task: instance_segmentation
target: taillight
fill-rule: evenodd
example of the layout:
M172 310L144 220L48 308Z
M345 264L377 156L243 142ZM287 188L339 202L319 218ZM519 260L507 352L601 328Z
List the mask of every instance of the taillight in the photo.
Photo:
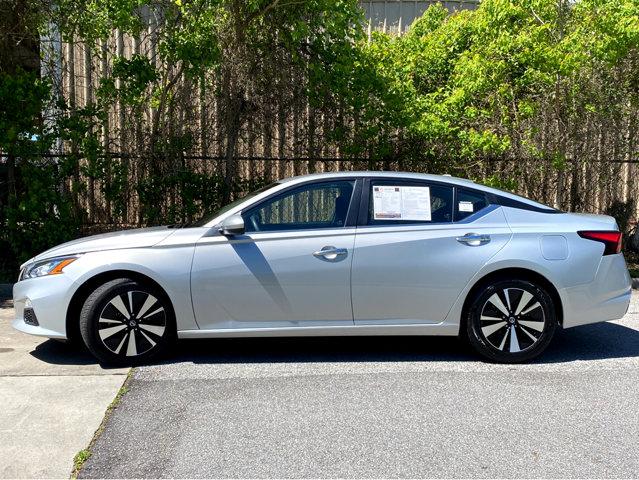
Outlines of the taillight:
M605 246L603 255L611 255L620 253L622 248L622 233L618 231L577 231L578 235L583 238L603 243Z

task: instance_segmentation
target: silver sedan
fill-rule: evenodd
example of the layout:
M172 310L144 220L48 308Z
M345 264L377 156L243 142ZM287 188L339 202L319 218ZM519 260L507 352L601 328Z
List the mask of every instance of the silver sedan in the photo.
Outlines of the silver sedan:
M60 339L81 340L101 362L112 364L144 363L167 351L177 338L380 335L462 335L483 357L496 362L523 362L543 353L558 329L620 318L626 313L631 297L630 279L621 250L621 234L613 217L566 213L515 195L453 177L405 173L371 172L344 172L297 177L279 181L225 207L194 225L139 229L84 238L52 248L25 263L14 287L15 328L26 333Z

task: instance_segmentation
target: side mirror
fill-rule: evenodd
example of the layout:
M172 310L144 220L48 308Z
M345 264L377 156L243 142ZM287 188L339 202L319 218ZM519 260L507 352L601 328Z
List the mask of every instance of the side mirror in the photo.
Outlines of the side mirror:
M221 234L227 236L240 235L245 232L245 227L243 218L240 214L236 214L226 218L222 223L219 230Z

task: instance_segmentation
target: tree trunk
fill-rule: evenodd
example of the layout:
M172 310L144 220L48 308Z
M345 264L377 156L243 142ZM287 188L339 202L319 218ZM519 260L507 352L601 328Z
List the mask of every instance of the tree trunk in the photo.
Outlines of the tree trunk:
M237 167L236 163L235 154L239 138L245 115L246 103L243 92L234 92L229 96L228 103L228 109L226 131L225 168L224 188L222 200L224 204L230 202L232 198Z

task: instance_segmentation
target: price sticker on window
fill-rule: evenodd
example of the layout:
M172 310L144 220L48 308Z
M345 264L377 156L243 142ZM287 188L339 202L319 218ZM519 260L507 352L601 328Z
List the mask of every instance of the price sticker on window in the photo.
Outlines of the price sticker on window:
M431 210L430 187L402 186L373 186L373 207L375 220L431 221Z
M458 208L460 212L473 212L474 210L474 206L472 202L466 201L460 201L458 204Z

